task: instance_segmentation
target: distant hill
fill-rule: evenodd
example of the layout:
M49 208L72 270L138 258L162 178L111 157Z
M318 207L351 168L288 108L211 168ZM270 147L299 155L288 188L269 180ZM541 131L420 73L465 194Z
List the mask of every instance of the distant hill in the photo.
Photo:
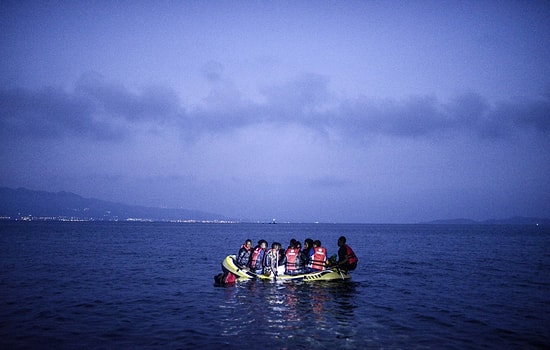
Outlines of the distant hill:
M441 220L437 220L428 222L424 222L424 224L463 224L461 225L473 224L484 225L482 224L490 225L488 224L501 225L532 225L540 224L549 225L550 223L550 219L546 218L526 217L520 217L515 217L504 219L494 219L481 221L477 221L468 219L459 219Z
M18 219L22 218L47 219L103 220L107 221L122 220L177 221L228 221L231 220L221 215L205 212L181 209L171 209L129 205L81 197L73 193L63 191L56 193L41 191L35 191L22 188L14 189L0 187L0 217L4 218Z

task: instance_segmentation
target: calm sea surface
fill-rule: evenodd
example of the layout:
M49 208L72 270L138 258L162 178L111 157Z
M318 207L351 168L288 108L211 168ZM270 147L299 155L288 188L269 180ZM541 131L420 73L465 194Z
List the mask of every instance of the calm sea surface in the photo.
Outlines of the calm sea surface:
M0 222L0 348L113 349L157 348L162 349L260 349L541 349L550 347L550 227L537 226L384 225L278 224L225 224ZM330 255L337 252L337 239L343 233L361 261L350 282L294 282L276 283L251 280L228 287L213 287L213 276L221 271L221 261L227 254L235 254L244 239L278 241L286 246L292 237L303 242L305 238L320 239Z

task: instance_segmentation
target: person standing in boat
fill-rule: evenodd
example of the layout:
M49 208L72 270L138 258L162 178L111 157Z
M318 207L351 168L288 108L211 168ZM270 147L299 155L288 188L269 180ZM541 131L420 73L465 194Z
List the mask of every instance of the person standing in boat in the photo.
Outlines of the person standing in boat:
M313 242L313 246L311 258L311 271L315 272L318 271L322 271L325 269L325 265L327 257L327 252L326 248L322 247L321 242L320 240L316 240Z
M342 236L338 239L337 243L339 247L338 254L338 261L336 266L342 269L342 270L351 271L356 269L358 263L358 259L354 252L350 246L346 244L346 236Z
M250 264L249 266L252 271L258 274L262 274L263 272L263 264L265 256L268 243L268 242L263 239L259 241L257 246L256 246L252 252L250 259Z
M249 263L250 261L252 249L252 241L248 238L243 245L239 249L236 262L241 267L248 268Z

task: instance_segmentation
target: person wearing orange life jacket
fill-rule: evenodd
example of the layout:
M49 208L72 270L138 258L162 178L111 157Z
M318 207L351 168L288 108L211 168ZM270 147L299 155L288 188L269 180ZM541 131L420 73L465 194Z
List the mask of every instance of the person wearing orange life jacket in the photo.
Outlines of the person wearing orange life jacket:
M338 239L337 243L339 247L338 254L338 261L336 265L340 268L347 271L351 271L356 269L358 263L358 259L354 252L350 246L346 244L346 236L342 236Z
M264 273L263 272L263 265L264 257L266 253L266 249L268 244L266 240L265 242L263 239L259 241L257 246L253 250L250 258L250 262L249 266L252 271L258 274Z
M312 272L321 271L325 270L325 264L327 256L327 252L325 248L321 246L321 241L317 240L316 239L313 243L313 252L311 256L311 266L310 268Z
M300 252L300 248L298 248L298 244L302 244L293 239L290 244L289 248L285 251L286 261L286 265L285 274L292 275L298 274L303 272L303 267L301 261Z

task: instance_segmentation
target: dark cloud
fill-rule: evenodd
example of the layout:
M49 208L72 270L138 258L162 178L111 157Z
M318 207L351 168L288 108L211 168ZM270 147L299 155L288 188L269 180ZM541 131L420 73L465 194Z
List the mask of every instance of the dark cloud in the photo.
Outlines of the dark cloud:
M176 93L171 89L163 87L146 87L139 93L132 92L120 84L112 83L107 81L98 74L90 73L81 78L76 84L75 94L81 96L95 105L96 112L105 114L117 118L123 118L129 121L148 121L161 122L173 119L180 111L180 103Z
M186 138L196 138L205 133L222 133L265 123L282 124L295 124L324 134L330 131L340 133L343 137L361 141L379 135L412 138L451 133L468 133L484 138L500 138L521 129L533 129L545 134L550 131L550 99L530 100L516 100L492 105L481 96L473 93L461 95L446 103L442 103L432 96L417 96L399 101L394 99L376 100L361 96L356 98L339 100L330 92L328 80L324 76L308 74L286 83L261 89L265 100L261 103L247 100L229 84L216 87L201 106L188 110L181 104L177 95L172 89L160 87L147 87L138 92L131 91L122 85L109 82L97 74L90 73L82 77L77 83L73 92L67 92L59 88L49 87L38 90L10 89L0 90L0 124L5 135L28 135L42 137L76 136L103 139L119 138L142 125L177 127Z
M81 137L106 138L114 138L118 133L108 124L94 119L94 107L90 100L74 94L69 94L57 88L49 87L34 91L21 89L14 89L0 90L0 118L1 132L8 136L27 136L43 138L59 137L68 134Z
M48 87L37 90L17 89L0 89L0 123L3 133L13 136L28 136L46 138L69 136L87 137L95 139L119 139L128 133L136 123L149 123L162 124L174 120L183 114L177 95L171 89L160 87L147 87L139 93L131 92L123 86L107 82L97 74L87 74L78 81L73 92L67 92L60 88L54 87Z
M487 115L487 125L486 133L496 137L508 134L513 130L519 128L523 129L528 128L547 134L550 130L550 98L538 100L532 101L523 100L511 101L500 103L492 110Z
M499 138L519 130L530 128L546 134L550 129L550 98L535 100L517 100L491 105L487 99L475 93L469 93L457 96L449 102L443 103L433 96L413 96L403 100L389 99L372 99L362 96L338 101L335 95L329 91L329 80L320 75L308 74L290 82L262 90L267 101L253 112L265 116L255 120L276 123L296 123L311 129L322 132L329 130L339 131L342 135L360 141L379 135L413 138L444 134L467 133L483 138Z
M403 101L390 100L378 101L360 98L342 103L336 113L339 117L331 120L331 125L345 134L352 135L357 138L365 138L376 135L385 135L412 138L432 135L466 133L479 137L492 139L501 138L518 131L528 129L532 129L544 134L550 132L550 99L540 100L522 100L500 103L493 106L480 95L471 93L459 96L447 103L441 103L434 97L412 97Z
M412 98L402 102L391 101L387 102L359 101L341 105L342 116L340 120L349 122L348 127L344 124L339 125L345 132L356 136L378 134L413 138L428 135L466 133L485 139L496 139L505 137L518 131L530 129L546 135L550 129L550 100L528 100L500 103L493 106L481 96L474 94L468 94L457 97L448 103L440 103L437 99L429 97Z
M237 108L217 109L213 110L209 109L198 109L188 114L186 118L180 120L180 126L184 134L195 133L195 134L212 133L220 133L231 132L238 129L252 125L260 124L266 121L262 116L262 110L251 104L248 105L242 105Z
M360 138L380 134L395 136L416 137L433 133L445 128L445 123L436 99L432 97L412 97L404 101L386 100L380 101L372 100L362 97L341 104L337 112L338 116L332 124L335 128L343 130L347 134Z
M491 107L486 99L482 98L480 95L472 93L468 93L456 97L449 102L442 105L441 116L440 115L441 121L445 126L446 128L458 130L470 130L481 129L486 122L484 121L484 117L491 109Z

